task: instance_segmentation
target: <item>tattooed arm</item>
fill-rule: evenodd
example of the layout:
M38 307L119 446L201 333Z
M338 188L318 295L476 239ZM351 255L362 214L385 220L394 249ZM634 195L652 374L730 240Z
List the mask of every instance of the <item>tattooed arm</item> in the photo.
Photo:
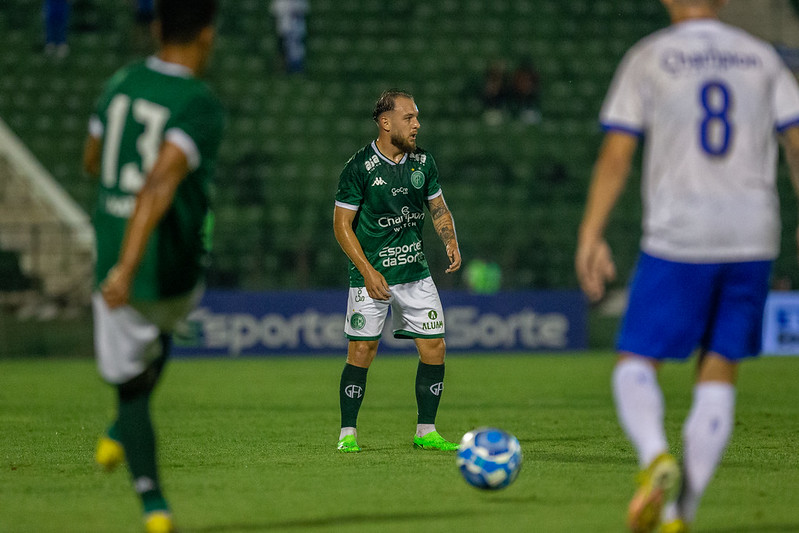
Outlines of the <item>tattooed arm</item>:
M445 272L449 273L457 271L461 265L461 257L454 225L454 220L442 194L429 201L428 205L436 232L445 246L447 255L451 263Z

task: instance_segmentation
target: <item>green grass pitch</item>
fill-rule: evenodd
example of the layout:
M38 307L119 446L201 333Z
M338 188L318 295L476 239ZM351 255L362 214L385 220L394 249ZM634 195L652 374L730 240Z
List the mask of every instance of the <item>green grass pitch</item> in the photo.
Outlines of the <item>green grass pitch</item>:
M495 425L515 434L523 445L524 463L518 481L503 491L488 494L466 485L456 470L454 454L414 450L410 444L415 425L414 375L417 367L413 356L379 356L372 367L359 423L360 454L342 455L335 451L339 423L337 386L344 358L185 359L172 361L155 396L154 411L161 450L163 484L182 533L374 531L384 533L420 530L479 532L621 532L636 469L633 452L617 425L608 385L614 356L606 351L580 355L449 355L446 386L438 418L438 430L452 440L478 425ZM0 360L0 531L7 533L141 532L139 507L123 469L108 475L93 467L94 441L110 419L113 391L99 380L89 359ZM771 357L742 364L734 437L702 504L694 532L799 532L799 359ZM678 455L680 427L690 402L693 365L666 365L660 376L666 394L668 435Z

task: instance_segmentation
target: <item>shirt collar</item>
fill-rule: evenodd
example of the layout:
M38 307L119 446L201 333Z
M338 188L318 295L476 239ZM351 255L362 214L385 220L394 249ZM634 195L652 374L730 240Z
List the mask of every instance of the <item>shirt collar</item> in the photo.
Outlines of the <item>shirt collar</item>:
M149 56L146 61L146 66L152 70L167 75L188 78L194 77L191 69L183 65L164 61L156 56Z
M398 163L385 156L378 148L376 144L376 141L372 141L371 145L373 150L378 156L382 160L392 165L404 164L407 161L408 155L406 152L401 159Z

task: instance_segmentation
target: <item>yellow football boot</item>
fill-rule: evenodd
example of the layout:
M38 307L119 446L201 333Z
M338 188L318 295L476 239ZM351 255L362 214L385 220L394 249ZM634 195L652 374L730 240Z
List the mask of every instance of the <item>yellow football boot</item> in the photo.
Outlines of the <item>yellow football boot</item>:
M653 460L649 466L638 474L638 488L629 505L627 524L632 533L652 533L660 523L663 506L667 503L674 500L678 492L681 481L681 474L679 465L671 454L663 453Z
M96 463L102 467L106 472L111 472L125 460L124 448L120 442L104 435L99 439L96 450L95 459Z
M662 524L659 530L659 533L688 533L689 529L687 523L681 519L678 519Z
M155 511L147 514L145 517L145 527L146 533L173 533L176 531L171 514L165 511Z

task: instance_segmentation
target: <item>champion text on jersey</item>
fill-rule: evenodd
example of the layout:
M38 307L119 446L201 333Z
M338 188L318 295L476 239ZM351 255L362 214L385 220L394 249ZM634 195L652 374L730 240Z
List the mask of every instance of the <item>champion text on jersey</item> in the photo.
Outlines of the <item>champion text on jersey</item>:
M378 176L374 181L371 186L387 185L387 182L380 176Z

